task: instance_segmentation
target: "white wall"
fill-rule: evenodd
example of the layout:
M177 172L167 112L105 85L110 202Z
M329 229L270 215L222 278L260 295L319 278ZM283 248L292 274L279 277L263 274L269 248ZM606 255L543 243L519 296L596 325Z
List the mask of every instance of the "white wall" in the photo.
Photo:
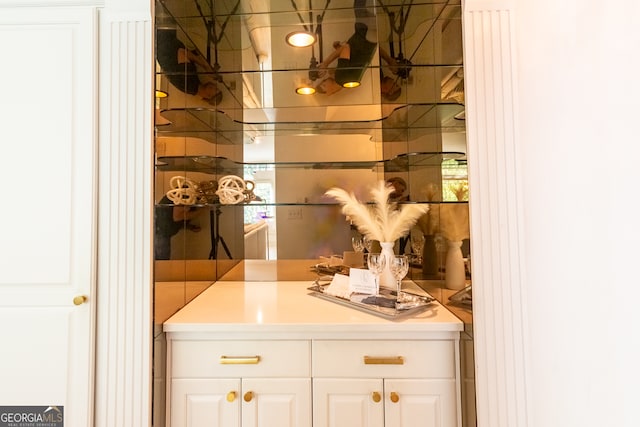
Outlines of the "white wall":
M640 65L638 50L640 46L640 3L634 0L607 3L581 0L532 0L517 2L516 14L518 92L517 117L519 124L518 143L522 182L524 264L529 333L529 359L530 425L542 427L637 426L640 422L636 409L640 396L640 336L633 326L639 324L638 239L640 235L637 206L640 169L636 165L640 152L640 137L637 130Z

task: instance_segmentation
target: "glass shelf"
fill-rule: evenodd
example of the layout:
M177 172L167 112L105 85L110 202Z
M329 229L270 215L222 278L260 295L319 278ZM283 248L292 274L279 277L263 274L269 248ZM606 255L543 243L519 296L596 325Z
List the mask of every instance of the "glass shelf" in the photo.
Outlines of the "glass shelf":
M304 120L300 120L300 108L292 108L264 109L252 111L245 111L245 119L234 119L223 111L215 109L191 108L182 108L161 111L161 115L172 123L162 126L158 126L156 130L158 136L182 136L199 138L212 143L233 145L258 137L273 137L299 135L367 134L375 141L380 139L388 141L406 140L409 129L413 138L436 133L465 131L465 122L455 118L465 110L463 105L450 103L422 104L398 105L372 109L370 105L362 106L361 110L353 106L336 106L329 109L305 109Z
M246 203L231 204L209 203L198 203L186 206L197 208L216 207L242 208L247 207L296 207L303 206L313 208L318 208L341 209L341 205L331 201L327 198L327 202L270 202L254 201ZM468 201L432 201L422 200L424 201L406 202L399 203L399 205L408 204L426 204L435 206L452 205L464 205L468 204ZM174 204L157 202L155 207L167 208L176 206Z
M236 162L225 157L207 156L170 156L157 158L156 167L158 171L173 171L198 172L219 175L237 173L245 167L258 166L272 166L278 170L288 169L309 170L356 170L360 169L371 170L377 170L381 172L407 172L425 168L440 167L444 160L465 160L465 153L459 152L419 152L402 154L388 160L372 161L338 161L316 162L270 162L266 163Z

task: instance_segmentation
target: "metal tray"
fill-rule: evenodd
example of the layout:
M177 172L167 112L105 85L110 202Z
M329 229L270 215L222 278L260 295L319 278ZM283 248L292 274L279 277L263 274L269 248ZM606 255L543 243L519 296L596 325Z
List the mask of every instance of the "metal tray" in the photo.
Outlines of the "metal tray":
M436 299L432 297L403 292L408 297L409 302L401 307L395 308L396 292L386 289L381 289L381 294L375 295L353 294L350 299L346 299L325 293L324 290L330 283L321 284L318 280L311 287L307 288L310 292L310 295L365 312L371 314L388 319L393 320L406 318L421 312L428 308Z

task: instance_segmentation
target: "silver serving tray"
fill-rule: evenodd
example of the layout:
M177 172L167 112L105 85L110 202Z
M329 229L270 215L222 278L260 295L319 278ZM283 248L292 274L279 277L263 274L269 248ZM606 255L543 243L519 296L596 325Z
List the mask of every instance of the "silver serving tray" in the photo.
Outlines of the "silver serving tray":
M380 294L374 295L355 294L349 299L339 297L323 292L330 283L321 284L318 280L311 287L307 288L310 292L310 295L381 317L392 320L407 318L423 311L429 307L436 299L432 297L403 292L409 301L396 308L395 299L396 301L395 292L388 289L382 288Z

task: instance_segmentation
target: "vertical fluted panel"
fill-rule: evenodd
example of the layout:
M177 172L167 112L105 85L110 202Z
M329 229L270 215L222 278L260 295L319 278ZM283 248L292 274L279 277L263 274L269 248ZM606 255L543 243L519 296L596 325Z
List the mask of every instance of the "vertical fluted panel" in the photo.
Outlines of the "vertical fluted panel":
M152 129L152 28L150 18L132 19L126 14L111 14L107 12L101 15L100 75L100 137L98 275L98 316L95 427L137 427L150 425L151 387L151 270L151 243Z
M476 374L477 416L479 427L525 427L528 423L526 377L526 312L524 303L522 262L523 250L520 241L522 212L519 195L521 188L518 175L516 92L513 21L513 2L506 0L467 0L464 5L465 79L465 93L467 126L473 263L474 331Z

